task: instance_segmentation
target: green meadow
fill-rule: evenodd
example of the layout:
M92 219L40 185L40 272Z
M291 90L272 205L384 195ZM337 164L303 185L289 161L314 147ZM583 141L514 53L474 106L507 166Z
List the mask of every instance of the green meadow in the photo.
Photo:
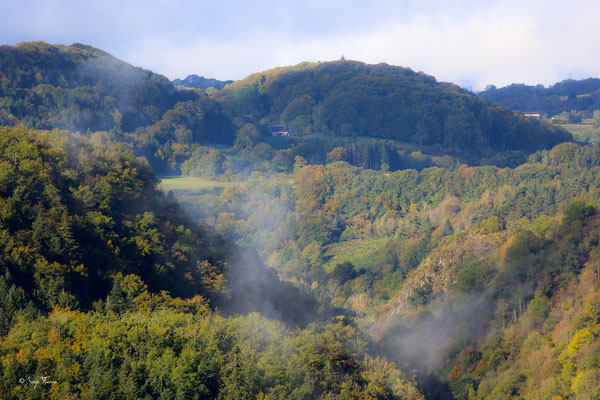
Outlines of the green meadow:
M176 195L185 195L202 194L209 190L217 188L222 189L226 187L239 187L242 183L238 181L217 181L201 177L187 176L165 176L160 178L161 182L159 186L161 190L166 192L171 191Z
M390 239L386 237L384 238L378 238L348 241L335 243L329 247L325 255L326 262L323 267L327 273L331 272L337 264L348 262L352 263L355 267L359 269L363 268L367 269L381 262L381 258L385 255L384 249Z
M580 124L563 124L559 126L561 126L568 131L573 134L575 140L586 143L593 144L600 144L600 128L594 125Z

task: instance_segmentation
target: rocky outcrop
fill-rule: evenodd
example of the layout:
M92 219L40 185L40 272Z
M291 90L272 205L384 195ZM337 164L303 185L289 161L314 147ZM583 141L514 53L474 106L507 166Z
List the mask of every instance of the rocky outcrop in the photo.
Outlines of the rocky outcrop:
M414 290L428 284L432 287L431 297L444 293L455 284L457 270L463 259L469 255L476 258L486 258L494 251L499 248L506 239L503 233L487 235L478 234L460 238L440 244L407 278L402 288L382 309L371 325L370 332L374 338L378 338L384 331L389 321L393 316L407 311L409 307L409 297L413 294Z

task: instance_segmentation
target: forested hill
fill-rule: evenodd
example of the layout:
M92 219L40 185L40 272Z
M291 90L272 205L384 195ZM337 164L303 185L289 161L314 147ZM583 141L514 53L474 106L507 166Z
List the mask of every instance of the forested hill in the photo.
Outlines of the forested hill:
M252 75L241 81L235 82L213 96L232 114L238 116L250 116L257 120L288 124L297 133L317 133L336 136L365 136L398 140L431 147L436 150L453 154L489 154L494 151L519 150L528 152L551 147L560 142L572 140L571 135L555 127L525 118L449 83L439 83L433 77L404 68L384 64L370 65L352 61L304 63L295 66L278 68Z
M316 399L363 398L424 400L419 390L393 363L368 355L368 343L349 318L339 316L332 322L319 321L315 304L291 284L282 282L249 253L232 254L233 246L218 238L209 228L191 221L178 206L176 201L156 189L157 181L147 163L127 151L88 141L82 136L60 131L37 131L1 128L0 133L0 360L0 399L113 399ZM262 317L274 317L294 323L303 315L311 319L310 329L288 328L283 323ZM227 310L244 315L228 316ZM219 312L211 311L218 304Z
M179 90L165 77L121 61L107 53L86 45L74 44L70 46L52 45L42 42L25 42L12 46L0 46L0 125L16 125L22 123L28 128L43 129L59 128L82 133L106 131L114 141L124 142L136 149L137 153L146 157L157 172L172 171L177 163L189 156L192 146L198 144L219 143L232 144L235 132L228 118L222 113L219 105L200 90Z
M260 306L264 303L273 303L268 311L291 315L285 321L302 322L308 318L303 312L311 312L311 300L298 294L291 285L280 283L274 272L264 267L258 258L244 252L221 238L211 229L190 220L173 198L167 197L156 188L158 181L145 161L115 147L93 144L82 136L59 131L50 132L0 128L0 287L16 285L23 300L14 305L0 295L0 336L10 319L10 312L31 301L40 311L60 307L87 310L97 301L106 299L120 284L135 287L132 300L144 286L150 295L164 292L182 298L202 296L222 308L241 312L260 311L269 316Z
M356 165L379 169L386 165L392 170L434 164L434 156L450 155L470 164L515 165L525 160L525 154L573 139L569 133L551 125L525 118L449 83L438 83L433 77L404 68L382 64L371 65L350 61L319 63L305 63L254 74L209 95L202 89L177 87L165 77L123 62L103 51L80 44L68 46L52 45L42 42L27 42L12 46L0 46L0 126L24 124L27 128L42 129L57 128L97 136L101 140L121 143L147 159L157 174L180 173L183 162L209 152L201 146L234 145L228 152L230 164L240 164L238 155L254 154L259 163L277 156L278 168L290 170L297 154L312 162L324 163L332 150L340 146L341 158ZM294 136L287 144L270 142L269 124L288 124ZM423 161L421 152L431 156Z
M29 300L40 309L47 310L57 306L88 310L95 301L105 299L114 284L124 277L138 289L144 285L152 294L164 290L181 297L203 296L207 298L217 296L225 287L224 267L229 253L229 247L209 230L188 220L174 199L169 199L156 189L157 181L147 163L135 158L131 153L92 144L81 136L55 132L0 128L0 274L9 288L13 284L18 287L26 305ZM19 306L14 304L1 313L5 322L6 312Z
M176 79L172 82L177 86L183 86L192 88L207 89L212 87L218 90L222 89L227 85L233 82L232 80L225 81L221 81L213 78L207 78L193 74L188 76L184 79Z
M499 89L492 85L478 94L482 97L496 102L509 109L524 111L535 111L547 113L551 116L562 112L581 111L591 115L594 110L600 109L600 79L590 78L582 80L565 80L546 88L542 85L513 84Z
M89 46L75 44L71 46L49 45L43 42L25 42L17 45L0 47L0 69L2 77L1 91L3 102L0 113L0 118L5 125L15 118L39 128L65 128L82 131L110 130L116 127L129 131L154 122L178 101L190 99L191 93L177 92L171 82L163 76L130 65L115 58L107 53Z

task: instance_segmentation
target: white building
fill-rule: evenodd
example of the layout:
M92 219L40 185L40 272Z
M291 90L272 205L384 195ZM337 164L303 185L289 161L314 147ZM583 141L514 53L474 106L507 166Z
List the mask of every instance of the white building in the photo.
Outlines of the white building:
M290 132L287 126L288 125L271 125L270 127L270 131L272 136L289 136Z

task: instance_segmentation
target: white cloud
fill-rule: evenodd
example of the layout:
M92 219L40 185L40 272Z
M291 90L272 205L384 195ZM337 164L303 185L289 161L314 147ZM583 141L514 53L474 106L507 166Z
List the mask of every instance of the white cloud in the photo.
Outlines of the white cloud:
M499 86L514 82L550 84L569 77L600 76L600 25L595 21L600 13L600 1L580 0L569 4L556 0L540 1L494 0L483 2L471 0L444 2L425 0L359 2L335 0L307 0L301 4L261 0L242 2L227 1L218 4L190 1L148 3L137 0L122 2L111 0L91 2L84 7L65 0L50 0L47 6L27 7L24 0L23 6L13 5L8 11L13 14L8 24L0 28L0 36L22 40L42 39L54 43L83 42L100 47L129 62L174 78L194 73L221 79L239 79L253 72L304 61L338 60L341 56L371 63L385 62L423 71L441 80L481 89L490 82Z

